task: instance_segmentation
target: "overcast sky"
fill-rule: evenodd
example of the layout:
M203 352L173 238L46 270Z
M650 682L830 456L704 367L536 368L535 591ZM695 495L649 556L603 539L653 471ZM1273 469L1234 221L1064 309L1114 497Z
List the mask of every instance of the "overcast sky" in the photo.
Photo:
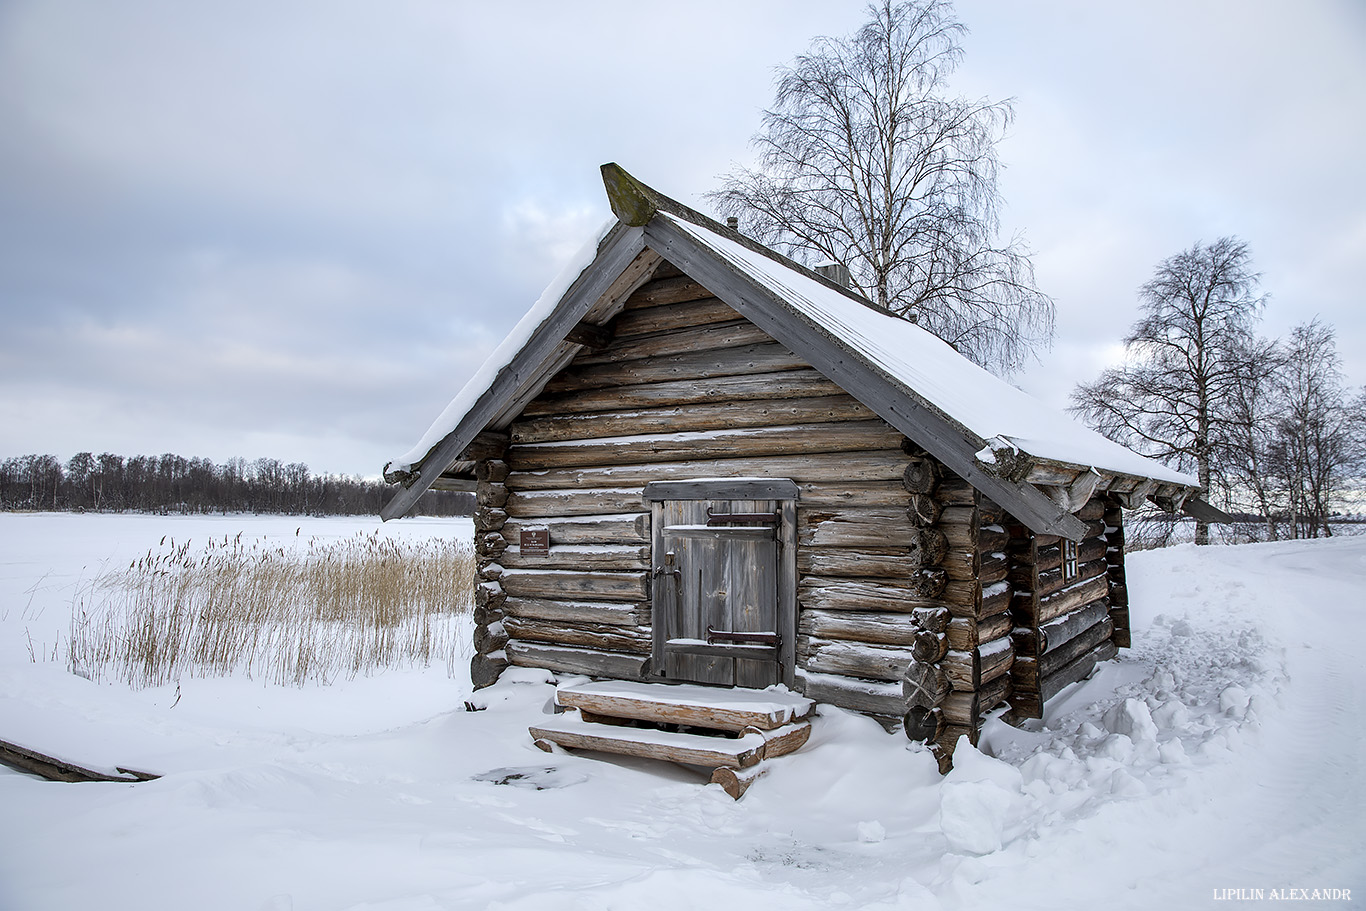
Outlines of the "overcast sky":
M247 2L6 0L0 14L0 456L49 451L64 460L81 450L305 461L314 471L371 475L410 447L578 247L608 215L597 166L613 160L664 192L696 206L734 162L748 162L760 112L771 100L774 71L821 34L849 34L866 16L861 1L693 0L686 2ZM1366 329L1360 284L1366 249L1366 5L1356 0L1159 0L1121 4L1074 0L958 0L958 13L971 30L953 87L962 94L1015 99L1016 121L1001 148L1006 232L1023 234L1034 251L1038 284L1058 302L1057 342L1017 383L1061 408L1073 386L1119 358L1119 341L1136 315L1136 290L1162 258L1230 233L1247 241L1271 299L1262 330L1275 336L1316 315L1335 325L1350 384L1366 383Z

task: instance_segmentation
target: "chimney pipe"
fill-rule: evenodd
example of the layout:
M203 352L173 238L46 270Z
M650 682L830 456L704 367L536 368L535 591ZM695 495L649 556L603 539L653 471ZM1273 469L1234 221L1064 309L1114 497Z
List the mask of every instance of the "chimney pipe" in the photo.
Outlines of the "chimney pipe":
M823 277L848 289L851 285L851 273L847 266L832 262L828 262L816 266L814 270Z

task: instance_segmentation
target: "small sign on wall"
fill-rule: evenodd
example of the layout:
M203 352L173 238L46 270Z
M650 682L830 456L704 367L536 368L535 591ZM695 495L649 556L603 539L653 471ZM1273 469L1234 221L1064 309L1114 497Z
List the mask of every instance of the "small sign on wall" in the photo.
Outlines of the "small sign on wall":
M530 526L521 529L519 545L521 556L547 556L549 552L549 526Z

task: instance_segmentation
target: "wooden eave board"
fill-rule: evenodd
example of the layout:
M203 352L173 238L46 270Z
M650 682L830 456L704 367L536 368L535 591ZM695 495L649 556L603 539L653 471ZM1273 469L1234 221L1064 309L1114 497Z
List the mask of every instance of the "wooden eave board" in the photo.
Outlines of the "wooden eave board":
M559 688L556 698L560 705L586 709L597 714L691 725L737 731L752 725L765 731L808 717L814 707L814 701L796 694L769 690L708 687L684 684L673 685L622 681L606 681Z
M586 722L575 712L529 727L533 739L552 742L565 747L636 756L710 767L748 768L765 759L792 752L801 747L809 736L810 726L808 722L796 722L765 733L751 732L736 738L670 732L654 729L608 725Z

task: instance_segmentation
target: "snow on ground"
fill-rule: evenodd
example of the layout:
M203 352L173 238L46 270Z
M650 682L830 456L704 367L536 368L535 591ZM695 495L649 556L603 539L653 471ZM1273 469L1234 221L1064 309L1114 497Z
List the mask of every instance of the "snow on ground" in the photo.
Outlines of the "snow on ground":
M81 568L143 552L163 534L347 534L345 520L0 515L0 736L86 764L131 766L165 774L145 784L57 784L0 769L0 909L370 909L714 909L1207 907L1222 890L1348 889L1366 901L1366 789L1361 780L1365 538L1144 552L1129 562L1136 646L1052 703L1047 718L1023 731L993 721L978 752L962 746L955 771L941 779L928 755L864 717L824 708L806 748L784 759L737 804L695 770L641 761L540 753L525 730L546 712L554 689L541 672L516 671L477 695L443 670L392 672L326 687L280 689L241 679L182 681L178 703L174 686L137 692L72 677L58 663L29 661L24 629L51 643ZM441 534L453 528L449 521L385 526L385 534Z

